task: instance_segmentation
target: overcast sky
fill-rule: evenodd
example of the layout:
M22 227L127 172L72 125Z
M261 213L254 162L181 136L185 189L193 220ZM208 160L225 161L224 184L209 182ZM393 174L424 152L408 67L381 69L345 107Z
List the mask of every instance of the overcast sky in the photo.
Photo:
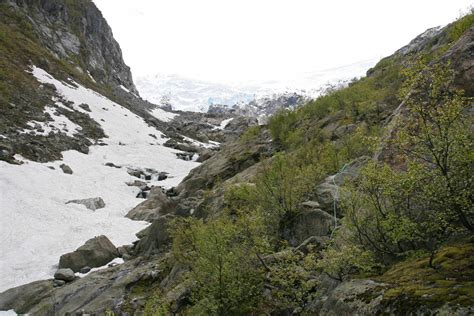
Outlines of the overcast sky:
M131 66L134 77L157 73L176 74L199 79L230 82L235 81L277 79L301 73L322 70L389 55L429 27L447 24L455 19L472 4L472 0L329 0L323 1L307 0L94 0L110 24L123 52L126 63Z

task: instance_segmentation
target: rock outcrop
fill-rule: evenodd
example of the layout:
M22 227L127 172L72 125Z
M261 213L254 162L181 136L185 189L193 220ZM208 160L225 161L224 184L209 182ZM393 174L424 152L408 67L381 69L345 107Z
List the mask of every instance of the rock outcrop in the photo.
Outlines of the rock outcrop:
M135 220L141 220L150 222L171 211L173 207L173 202L163 191L160 187L153 187L150 192L146 200L135 207L127 213L126 217Z
M115 258L119 256L118 250L106 236L102 235L89 240L85 244L74 251L61 256L59 262L59 269L68 268L76 272L80 272L83 267L99 267L105 265Z
M89 74L99 83L113 87L122 85L133 93L138 94L132 78L130 68L124 63L120 46L115 40L109 25L93 2L89 0L74 2L59 0L36 1L32 0L8 0L28 15L43 45L59 58L65 60L79 59L78 68L85 74Z

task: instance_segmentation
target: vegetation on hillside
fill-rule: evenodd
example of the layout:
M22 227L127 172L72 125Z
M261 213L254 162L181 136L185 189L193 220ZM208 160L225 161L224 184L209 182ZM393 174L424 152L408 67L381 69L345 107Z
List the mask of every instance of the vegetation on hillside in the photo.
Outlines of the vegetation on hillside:
M410 293L410 303L423 302L437 308L447 302L464 306L472 305L473 293L469 289L474 281L471 273L460 279L445 281L445 276L455 275L460 266L472 270L473 258L469 254L473 230L473 141L468 106L472 101L453 88L453 73L449 66L437 63L437 58L474 23L470 14L449 26L446 32L449 40L435 51L420 53L424 57L395 55L381 61L367 77L353 82L346 88L335 91L293 111L283 111L271 118L268 128L283 150L263 163L262 167L252 183L225 186L225 209L206 219L187 219L176 224L173 234L174 259L188 269L187 279L192 289L190 314L235 315L287 310L302 312L312 299L321 295L318 275L324 274L339 281L367 276L393 285L384 297L384 304L392 304L403 293ZM372 156L383 151L389 152L390 160L369 162L356 177L342 186L338 214L344 215L326 248L313 244L295 248L289 246L284 233L301 211L300 203L314 198L316 186L329 175L338 173L347 163L361 156ZM396 121L387 127L387 119L403 100L404 106ZM255 127L242 136L243 143L256 136L259 128ZM422 276L435 284L434 288L420 281L415 286L412 281ZM459 293L459 299L452 298L453 293Z

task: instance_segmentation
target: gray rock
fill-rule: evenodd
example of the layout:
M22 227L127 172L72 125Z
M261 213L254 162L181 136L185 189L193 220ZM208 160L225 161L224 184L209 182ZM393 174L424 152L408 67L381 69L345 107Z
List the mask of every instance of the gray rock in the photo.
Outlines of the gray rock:
M99 315L105 314L105 310L116 310L124 300L131 287L139 281L148 277L149 272L155 269L155 263L138 258L117 266L100 270L78 279L64 286L54 288L53 280L38 281L8 290L0 294L0 310L15 310L18 314L43 315L82 315L86 314Z
M57 280L61 280L67 282L73 281L75 279L75 275L73 270L69 268L60 268L55 272L54 277Z
M91 267L87 266L86 266L82 268L81 267L80 273L84 274L87 273L91 271Z
M147 200L141 203L127 213L126 217L135 220L141 220L151 222L158 217L167 213L172 209L173 203L160 187L153 187L150 191Z
M89 105L87 104L81 103L83 104L81 104L78 106L88 112L91 112Z
M60 167L64 173L69 174L73 174L73 172L71 168L67 165L65 164L61 164Z
M106 205L102 198L100 197L95 197L97 198L92 198L76 200L71 200L65 203L68 204L72 203L77 204L81 204L85 206L89 209L93 211L97 210L98 209L104 208Z
M319 209L304 210L304 209L288 224L283 233L285 239L287 239L290 245L295 247L302 243L311 236L329 236L334 225L334 220L332 216L325 212Z
M346 124L348 125L343 125L336 128L333 133L334 138L340 138L346 135L355 131L357 127L357 125L353 124Z
M323 182L316 187L316 197L322 209L328 212L332 213L334 208L334 200L338 201L340 197L340 192L339 188L345 181L349 181L355 178L359 173L362 168L369 162L371 158L366 156L362 156L354 160L345 166L344 170L340 170L338 174L327 177Z
M60 257L59 268L69 268L75 272L79 272L83 267L99 267L105 265L115 258L119 256L117 249L107 237L103 235L87 240L83 246L79 247L76 251L65 254Z
M105 162L105 166L116 168L121 168L121 166L115 165L115 164L111 162L107 162L106 164Z
M136 254L144 255L148 255L160 253L167 249L167 246L171 243L171 238L168 230L170 222L176 217L170 214L166 214L168 215L161 216L153 221L151 225L141 232L141 236L143 236L137 244L134 250Z
M387 287L386 284L375 282L371 280L361 279L363 280L353 280L342 283L334 289L323 303L319 313L323 315L352 315L356 314L361 315L375 315L381 313L383 310L383 306L381 302L383 298L383 289ZM370 300L363 299L365 293L370 293L373 298Z
M66 284L66 281L62 280L55 279L53 282L53 286L56 287L60 287Z
M168 173L164 172L160 172L158 176L158 179L156 180L161 181L166 180L168 177Z
M127 182L126 184L129 186L135 186L143 190L147 185L147 183L143 181L137 180L132 181L134 182Z

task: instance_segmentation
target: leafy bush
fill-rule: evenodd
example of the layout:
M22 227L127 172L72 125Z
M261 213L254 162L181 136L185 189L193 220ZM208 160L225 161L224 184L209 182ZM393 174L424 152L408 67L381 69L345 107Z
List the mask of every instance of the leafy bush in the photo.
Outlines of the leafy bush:
M193 282L192 295L193 305L190 310L191 314L206 315L237 315L249 313L257 308L263 292L263 277L262 268L258 262L258 250L249 232L255 224L244 219L235 222L225 216L206 222L195 219L185 219L178 222L173 232L173 253L179 261L190 268L190 276Z

